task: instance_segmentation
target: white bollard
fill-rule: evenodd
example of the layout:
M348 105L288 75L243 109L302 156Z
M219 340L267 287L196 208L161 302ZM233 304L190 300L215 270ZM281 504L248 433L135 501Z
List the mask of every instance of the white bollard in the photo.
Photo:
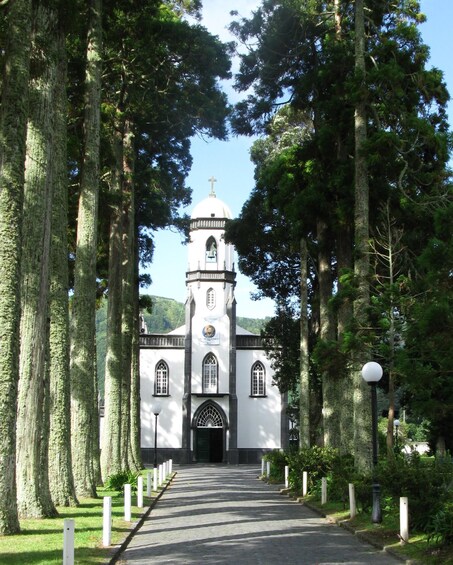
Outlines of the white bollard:
M139 508L143 508L143 478L144 477L140 476L137 479L137 507Z
M63 565L74 565L74 543L75 523L74 519L64 519L63 545Z
M131 520L131 485L129 484L125 484L124 487L124 520L130 522Z
M356 506L355 489L354 484L350 483L349 484L349 499L350 513L350 517L351 519L355 517L356 515Z
M169 461L169 472L171 476L172 473L172 468L173 462L171 458Z
M401 543L407 543L409 540L409 522L408 501L408 497L400 497L400 533Z
M154 492L157 492L158 486L158 482L157 484L158 478L158 474L157 476L158 471L156 466L153 471L153 488Z
M163 467L160 463L158 473L159 471L158 480L158 486L161 486L163 481Z
M321 505L322 505L326 504L327 500L327 480L324 476L322 479L321 499Z
M261 474L263 477L265 470L265 461L262 457L261 462Z
M303 480L302 493L303 497L307 496L308 490L308 475L307 471L303 471Z
M271 465L269 461L267 461L266 464L266 472L268 479L270 476L270 471Z
M111 543L111 535L112 513L112 497L104 497L103 502L103 547L109 547Z
M151 484L151 473L149 470L147 473L147 497L151 497L151 493L152 489Z
M285 488L287 489L289 485L288 479L289 475L289 467L287 466L285 466Z

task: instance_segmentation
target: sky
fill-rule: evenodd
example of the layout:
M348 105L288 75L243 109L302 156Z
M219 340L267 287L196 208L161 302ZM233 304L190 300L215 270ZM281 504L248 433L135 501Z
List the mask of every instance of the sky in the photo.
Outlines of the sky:
M209 140L194 137L192 144L193 165L186 184L192 188L192 204L184 210L189 215L196 204L208 196L210 189L209 179L213 176L217 179L215 186L217 197L224 201L232 211L233 217L237 217L254 186L254 170L249 158L249 151L253 140L240 135L227 141ZM168 229L156 231L154 261L148 270L154 282L145 292L150 294L173 299L183 303L186 299L185 277L187 262L187 247L182 242L182 238L177 232ZM421 0L421 10L427 17L427 22L420 26L423 40L430 48L431 54L429 66L434 66L442 70L448 87L453 97L453 40L452 33L453 11L453 0ZM254 0L203 0L203 25L214 35L218 35L223 42L235 40L226 29L231 19L230 10L237 10L240 16L247 17L261 2ZM250 296L256 289L248 278L238 272L235 293L237 304L237 316L261 318L274 315L274 303L268 299L253 301ZM239 95L232 89L231 84L225 83L223 88L228 94L231 104L239 100ZM453 124L453 102L449 103L449 124ZM233 65L233 72L237 67L237 61Z

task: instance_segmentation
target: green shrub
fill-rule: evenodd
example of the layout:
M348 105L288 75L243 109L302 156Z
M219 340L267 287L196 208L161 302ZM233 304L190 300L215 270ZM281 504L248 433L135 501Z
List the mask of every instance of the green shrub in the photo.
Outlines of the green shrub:
M359 474L354 475L349 482L354 484L355 493L356 499L357 511L365 513L370 511L372 507L372 485L373 481L371 475Z
M420 457L419 453L415 452L408 457L398 457L393 460L380 461L378 475L382 490L382 496L393 500L395 512L399 506L399 497L408 497L409 507L410 527L422 531L426 531L434 516L441 512L446 502L452 499L451 487L453 479L453 464L450 458L437 458L429 459Z
M288 464L287 453L283 451L279 450L274 450L269 452L264 456L264 460L270 462L270 480L277 483L284 482L284 469Z
M337 454L332 462L332 466L328 481L328 493L329 499L341 501L346 505L349 499L349 483L357 482L358 479L357 474L354 469L354 461L352 455L341 455Z
M125 484L131 484L132 490L137 490L137 480L141 473L134 473L130 471L121 471L121 472L108 476L104 484L105 488L113 490L120 492L123 490Z
M339 456L337 450L330 448L322 448L314 445L313 447L300 449L301 450L288 453L289 477L289 482L292 488L297 492L302 492L303 471L307 471L308 479L308 489L310 493L317 482L323 477L327 477L331 472L334 466L335 461Z
M426 533L428 534L428 543L441 543L439 544L449 545L453 544L453 501L446 502L441 509L431 517L426 529Z

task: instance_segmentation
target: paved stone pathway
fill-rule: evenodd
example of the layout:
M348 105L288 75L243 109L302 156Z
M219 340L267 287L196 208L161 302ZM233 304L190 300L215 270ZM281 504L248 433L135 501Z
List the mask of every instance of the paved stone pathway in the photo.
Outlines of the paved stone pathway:
M269 485L256 479L261 469L255 466L192 465L175 467L177 475L118 561L124 565L140 565L157 563L211 565L223 564L240 565L307 565L347 563L351 565L392 565L400 562L388 554L373 548L336 525L332 525L302 505L279 493L280 487Z

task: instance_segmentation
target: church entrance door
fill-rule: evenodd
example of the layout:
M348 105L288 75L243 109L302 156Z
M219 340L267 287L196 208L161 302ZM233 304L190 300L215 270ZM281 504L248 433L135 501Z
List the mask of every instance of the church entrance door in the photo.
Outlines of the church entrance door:
M225 426L223 413L219 407L211 401L208 401L198 409L195 415L195 461L203 463L221 463L224 459L224 436Z
M197 428L196 433L196 460L201 463L221 463L223 459L223 428Z

